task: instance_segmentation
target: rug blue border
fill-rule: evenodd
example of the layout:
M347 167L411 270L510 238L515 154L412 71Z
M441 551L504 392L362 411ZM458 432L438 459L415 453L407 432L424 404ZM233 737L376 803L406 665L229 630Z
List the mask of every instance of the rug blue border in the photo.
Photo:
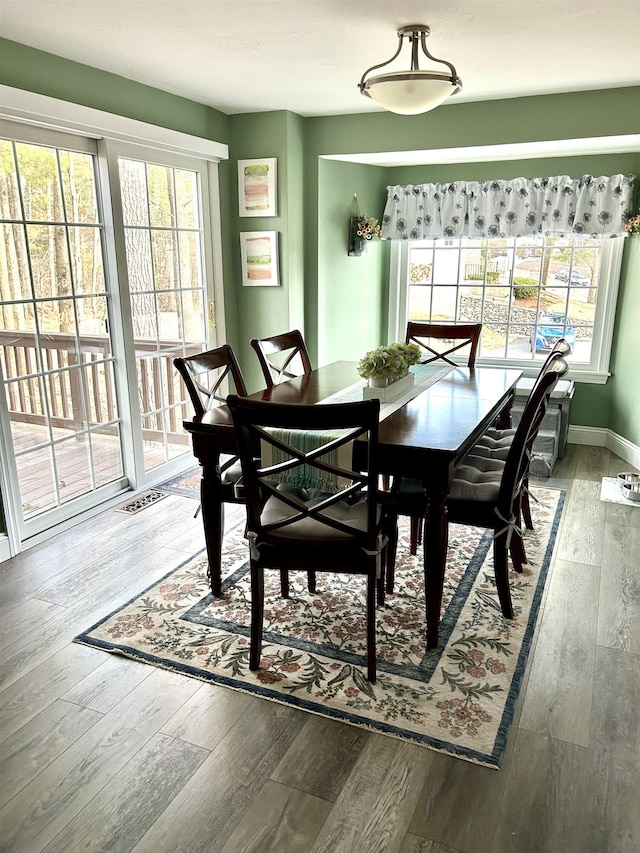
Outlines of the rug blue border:
M173 484L185 478L201 472L201 466L194 466L184 472L166 480L160 484L153 487L158 490L169 494L173 494L199 500L200 498L199 490L196 492L192 492L186 489L177 487Z
M354 725L371 731L389 735L491 768L499 769L510 729L514 719L516 703L524 676L542 600L566 495L564 490L552 489L559 492L558 501L517 663L506 700L502 717L491 754L483 753L426 735L421 735L387 723L375 722L345 711L328 708L324 705L292 695L283 698L282 694L261 685L247 685L235 678L207 672L188 665L166 660L122 644L110 643L90 637L90 633L170 576L177 570L202 554L204 549L187 559L74 638L75 642L112 652L118 651L128 657L206 682L224 686ZM449 607L460 612L461 606L455 593ZM479 543L476 553L482 547L488 534L490 544L492 536L489 530ZM443 641L439 646L438 661L446 645ZM475 553L468 567L475 562ZM451 625L446 636L450 637ZM470 573L468 568L463 579ZM237 529L237 524L229 533Z

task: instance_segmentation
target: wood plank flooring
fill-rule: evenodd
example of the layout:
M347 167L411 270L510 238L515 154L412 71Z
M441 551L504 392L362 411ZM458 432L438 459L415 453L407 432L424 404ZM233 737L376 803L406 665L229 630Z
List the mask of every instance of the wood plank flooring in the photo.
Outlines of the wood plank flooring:
M133 517L107 511L0 565L0 851L64 853L91 851L266 853L578 853L639 853L640 837L640 510L599 502L600 478L630 467L605 449L570 445L547 484L567 489L567 500L527 677L501 771L494 771L389 738L72 643L72 638L204 546L201 518L194 519L195 501L173 495ZM240 517L236 507L227 522Z

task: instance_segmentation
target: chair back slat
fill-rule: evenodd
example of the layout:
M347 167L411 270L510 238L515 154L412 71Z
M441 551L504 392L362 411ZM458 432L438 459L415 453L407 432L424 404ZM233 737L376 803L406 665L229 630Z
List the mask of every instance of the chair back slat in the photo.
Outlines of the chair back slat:
M241 396L247 396L247 391L243 376L233 350L227 343L214 349L190 356L174 358L174 364L181 375L197 415L201 415L215 406L226 403L226 395L222 393L221 389L226 380L230 378L234 387L229 390Z
M547 410L551 394L559 379L568 372L568 366L562 354L557 352L555 359L550 360L544 373L537 383L527 401L506 459L496 508L507 518L511 513L514 501L521 493L523 482L528 475L529 465L528 453L529 454Z
M474 368L482 328L482 324L446 324L424 323L408 321L405 342L417 344L425 354L421 363L426 364L439 360L443 360L455 367L456 363L449 356L468 346L467 367ZM447 348L437 348L436 344L437 340L448 343L457 342Z

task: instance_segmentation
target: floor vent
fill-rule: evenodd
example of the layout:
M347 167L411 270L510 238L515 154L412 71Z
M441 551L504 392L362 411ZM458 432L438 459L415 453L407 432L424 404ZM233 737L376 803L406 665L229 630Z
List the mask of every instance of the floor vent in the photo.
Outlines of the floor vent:
M137 513L143 510L149 506L167 497L169 494L153 490L138 496L134 499L116 509L117 512L121 512L132 515Z

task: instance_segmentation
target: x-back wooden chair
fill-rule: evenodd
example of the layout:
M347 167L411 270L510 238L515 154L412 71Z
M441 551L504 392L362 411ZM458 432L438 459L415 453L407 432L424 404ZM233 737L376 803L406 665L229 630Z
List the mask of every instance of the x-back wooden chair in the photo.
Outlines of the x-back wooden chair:
M546 411L552 390L568 369L566 362L559 353L558 358L553 361L528 400L504 464L484 457L467 457L456 472L448 502L449 522L492 529L494 533L494 571L497 591L503 615L507 618L513 618L508 571L508 555L510 551L515 570L520 573L526 560L521 530L519 526L521 498L528 469L528 449ZM398 514L422 519L427 509L422 482L406 480L399 482L396 492ZM387 592L393 591L395 553L390 549L388 554L387 577Z
M246 385L239 365L232 349L227 343L214 349L193 355L174 359L174 364L182 377L197 416L201 416L208 410L227 403L226 391L228 386L230 391L242 396L247 396ZM215 541L207 542L209 553L219 553L224 526L222 503L244 504L244 497L235 489L242 476L240 461L238 456L225 456L220 459L218 469L220 496L219 505L221 510L216 517L209 519L209 524L205 528L205 535ZM213 596L221 595L221 580L220 565L213 566L209 565L209 575ZM207 486L204 479L201 482L201 494Z
M425 353L421 363L426 364L439 360L443 360L452 365L456 364L450 356L457 353L461 355L461 350L468 346L467 366L473 368L475 364L482 324L454 324L424 323L409 321L407 325L406 336L406 343L416 343ZM441 349L436 348L435 341L441 341L445 343L445 347Z
M298 329L281 334L261 339L252 339L250 343L257 355L263 374L267 389L296 376L312 373L312 367L309 355L302 334Z
M366 604L367 676L372 683L376 678L376 649L375 604L384 600L384 560L388 535L395 536L396 516L382 509L390 496L378 491L378 434L379 400L343 404L293 405L249 400L231 396L227 402L233 418L242 463L247 510L247 537L250 543L251 615L250 669L257 670L260 664L264 606L264 569L280 570L282 597L288 597L289 570L307 570L310 592L315 592L315 572L336 572L366 576ZM354 468L353 442L360 438L367 440L359 443L362 454ZM256 466L252 461L259 446L261 450L261 462Z

